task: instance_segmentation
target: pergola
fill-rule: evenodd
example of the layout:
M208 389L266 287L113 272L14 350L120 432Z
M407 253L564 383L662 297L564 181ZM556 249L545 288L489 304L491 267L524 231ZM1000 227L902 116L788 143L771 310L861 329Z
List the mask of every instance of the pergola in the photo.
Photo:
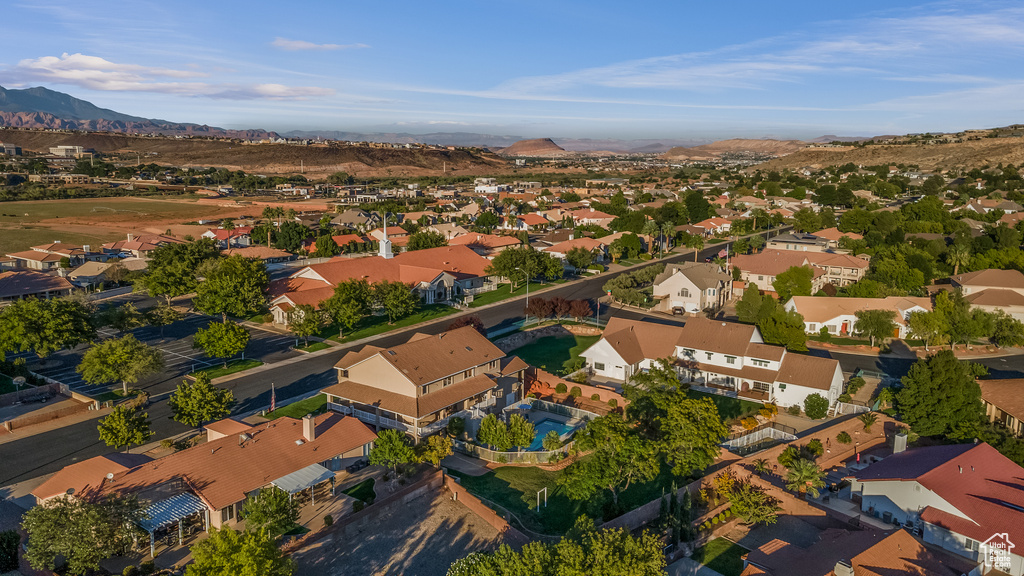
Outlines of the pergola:
M154 532L159 528L177 522L178 526L179 544L183 544L184 538L182 520L187 517L202 512L205 528L209 529L209 509L203 501L195 495L189 492L185 492L164 500L153 503L144 511L145 518L139 522L139 526L148 532L150 537L151 556L155 558L155 539Z
M329 480L332 482L332 495L333 493L335 474L319 464L313 464L271 482L271 484L287 492L289 496L310 488L311 504L315 504L314 495L314 489L316 485Z

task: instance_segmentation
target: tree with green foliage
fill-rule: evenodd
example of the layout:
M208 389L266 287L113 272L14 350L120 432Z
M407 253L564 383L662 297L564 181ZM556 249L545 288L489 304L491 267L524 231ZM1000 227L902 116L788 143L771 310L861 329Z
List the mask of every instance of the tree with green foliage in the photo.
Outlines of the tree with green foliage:
M930 345L938 345L942 344L949 331L949 327L944 317L940 312L932 311L919 311L910 313L907 319L907 323L911 337L920 339L924 342L926 351L929 351Z
M660 423L661 435L660 448L676 476L681 477L702 471L712 464L721 452L720 444L729 431L712 400L708 398L694 399L685 398L685 393L680 392L676 394L684 397L667 404L665 415Z
M124 337L100 341L86 351L76 369L84 381L93 385L107 384L117 382L121 383L124 394L128 395L128 385L137 383L140 379L160 371L164 367L162 352L139 341L133 335L129 334Z
M740 238L732 243L732 249L733 253L738 255L747 254L750 249L750 245L748 240L744 238Z
M273 537L279 536L291 530L298 523L300 512L298 502L292 499L287 492L276 486L271 485L270 487L261 489L257 494L249 496L243 504L243 516L246 521L246 529L257 530L265 530Z
M415 452L408 442L405 434L397 430L391 429L383 429L379 433L369 456L369 463L373 465L382 465L397 472L398 466L415 461Z
M895 315L895 311L882 309L866 310L859 310L855 312L856 322L856 327L855 332L861 336L868 338L872 347L875 345L876 340L881 344L888 338L893 337L896 331L896 325L894 319Z
M816 212L809 208L801 208L794 213L793 217L794 223L794 227L798 232L811 233L821 230L822 226L822 220L820 215Z
M321 309L344 330L352 330L366 314L372 300L372 289L369 283L363 279L339 282L335 287L333 295L321 304ZM339 336L344 335L340 331Z
M635 482L640 483L649 481L657 475L659 467L658 450L655 444L640 436L631 424L618 415L613 414L592 419L576 436L576 445L582 450L592 450L590 457L576 461L567 467L557 481L571 500L587 500L604 489L611 491L613 506L617 508L619 495Z
M107 445L118 449L125 445L129 453L132 445L142 445L152 436L148 415L124 404L116 406L106 417L99 420L98 425L99 437Z
M786 302L793 296L810 296L812 292L813 271L810 266L794 266L783 272L778 274L773 282L773 286L781 302Z
M757 324L765 343L781 345L792 351L807 351L806 342L807 338L803 318L796 310L786 311L781 304L773 298L765 297L762 303L762 307L758 313L759 319Z
M491 262L486 270L487 274L509 279L511 286L511 292L515 292L519 285L520 279L524 282L542 276L550 280L556 280L562 276L564 269L560 260L548 254L534 250L529 244L524 246L507 248L498 254Z
M711 217L714 213L711 205L705 197L702 191L695 190L686 194L684 201L687 215L691 224L702 221Z
M335 256L341 253L342 249L338 245L330 234L319 235L315 240L311 257L318 258L327 258Z
M233 393L229 390L218 388L212 385L210 374L204 372L198 372L193 382L185 378L168 399L168 406L172 411L174 420L194 428L199 428L206 422L219 420L228 416L234 403Z
M951 350L942 350L935 354L919 360L912 365L907 375L902 378L902 389L896 394L897 406L903 420L917 433L923 436L947 436L956 437L961 427L977 422L982 413L981 394L980 388L975 378L976 374L969 363L958 360Z
M736 311L739 321L744 323L755 324L761 319L760 314L764 299L771 296L762 296L756 283L749 283L744 289L743 297L735 304Z
M491 231L500 224L500 219L496 214L490 211L484 211L476 219L474 223L477 226L487 231Z
M238 532L228 527L219 529L211 528L209 536L193 545L190 550L192 561L186 569L185 576L292 576L296 570L295 561L284 556L275 544L275 537L266 530Z
M227 368L228 360L235 355L243 352L250 339L250 332L241 325L231 322L211 322L207 328L199 328L193 338L193 349L202 349L209 357L222 359L224 367Z
M562 441L559 434L556 430L551 430L542 438L542 448L546 451L552 451L556 450L562 446Z
M327 177L327 181L331 184L338 186L351 185L354 181L353 177L347 173L342 171L340 171L332 174Z
M829 403L828 399L817 393L813 393L805 397L804 402L804 411L807 416L813 420L822 419L828 414Z
M73 298L60 298L45 300L28 298L15 301L0 309L0 360L9 352L22 352L31 351L41 358L59 350L72 348L80 344L92 341L96 336L95 328L92 323L92 311L84 302Z
M165 327L179 321L183 318L183 314L165 303L162 303L146 312L145 316L147 324L160 328L160 337L163 338Z
M970 304L959 290L951 292L941 290L936 296L935 300L934 311L942 315L948 325L951 347L957 343L963 343L969 347L972 340L986 336L992 333L992 316L984 310L978 309L972 309Z
M296 221L289 219L281 223L277 229L273 239L273 244L275 248L293 253L297 253L301 248L303 241L312 236L311 231L307 227Z
M686 239L685 244L688 248L694 249L694 262L697 262L700 251L702 250L705 244L705 241L703 237L699 235L691 235Z
M953 276L959 275L959 270L961 266L967 266L970 262L971 256L969 247L967 245L954 243L948 250L946 254L946 260L947 264L953 267Z
M65 561L68 574L80 575L100 569L100 562L113 556L127 553L134 542L138 541L140 529L136 525L143 517L142 508L137 499L131 496L109 496L97 501L77 495L53 498L31 508L24 514L21 526L28 535L28 547L24 557L35 570L56 570L58 559Z
M994 314L993 321L993 330L990 336L990 341L1001 348L1005 347L1018 346L1024 344L1024 325L1018 320L1007 314L1004 311L1000 310Z
M421 444L421 452L419 456L419 461L431 463L434 467L439 467L442 460L446 457L453 454L452 447L453 443L450 437L439 434L435 434L427 438L425 442Z
M406 248L409 251L413 251L439 247L447 246L448 242L443 234L430 230L423 230L410 235Z
M219 258L219 251L215 242L207 237L196 241L180 244L166 244L155 249L150 255L146 274L139 278L135 285L137 291L144 290L152 297L164 297L168 306L173 298L193 292L197 286L196 270L205 261Z
M506 423L502 421L492 414L483 417L477 433L477 440L492 447L498 451L509 451L513 446L511 433Z
M525 417L520 414L513 414L509 419L508 428L511 444L519 449L530 446L536 434L534 424L528 421Z
M731 512L748 524L758 524L767 525L776 523L778 514L781 509L780 501L772 496L765 490L753 485L748 481L740 481L734 485L728 496Z
M11 573L19 568L20 548L21 535L14 529L8 530L0 531L0 573Z
M576 247L569 250L565 256L566 261L577 271L584 270L593 263L595 256L593 252L583 247Z
M372 291L372 300L377 308L383 309L389 320L389 324L394 324L395 320L403 318L417 311L420 305L420 298L407 284L397 281L382 280L371 285Z
M800 495L810 494L812 498L818 498L820 494L819 489L825 487L825 483L824 478L826 474L814 461L803 458L799 458L792 462L787 468L785 480L787 489L802 494Z
M112 306L105 309L98 314L97 320L99 324L111 327L121 332L127 332L131 330L146 325L146 316L138 311L137 307L132 302L128 302L119 306Z
M204 313L210 315L220 314L225 323L229 315L239 318L246 318L264 310L266 305L266 293L269 283L269 277L264 263L259 260L235 255L219 261L196 290L197 295L194 301L195 307Z
M301 304L296 306L288 312L288 329L298 338L303 338L306 346L310 345L308 341L309 336L318 334L325 326L324 314L319 310L308 304Z

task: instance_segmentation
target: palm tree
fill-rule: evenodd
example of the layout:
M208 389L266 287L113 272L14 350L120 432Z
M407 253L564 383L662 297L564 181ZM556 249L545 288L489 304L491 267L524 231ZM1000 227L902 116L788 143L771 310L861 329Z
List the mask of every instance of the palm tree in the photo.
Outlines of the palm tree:
M877 422L878 418L877 414L870 412L866 412L857 417L862 423L865 432L870 432L872 426Z
M815 462L802 458L793 462L787 471L786 478L786 488L793 491L798 492L802 495L809 494L814 498L818 498L820 494L819 489L825 486L824 478L825 474Z
M697 262L698 257L700 250L704 247L705 243L704 238L699 235L691 235L686 243L687 247L694 249L694 262Z
M609 248L609 251L613 262L617 262L619 257L621 257L623 252L622 246L613 242Z
M659 234L660 228L656 222L652 220L648 220L644 225L641 233L649 237L648 248L649 254L653 255L655 237Z
M670 238L674 237L675 231L675 226L670 222L665 222L661 225L662 241L662 252L668 251L668 243Z
M954 267L953 276L957 275L960 266L966 266L970 260L970 251L966 246L959 244L954 244L948 251L946 257L948 263Z
M759 252L761 248L765 245L765 240L762 236L758 235L750 238L749 242L755 253Z
M754 472L761 476L765 474L770 470L770 466L767 459L763 458L759 458L752 462Z

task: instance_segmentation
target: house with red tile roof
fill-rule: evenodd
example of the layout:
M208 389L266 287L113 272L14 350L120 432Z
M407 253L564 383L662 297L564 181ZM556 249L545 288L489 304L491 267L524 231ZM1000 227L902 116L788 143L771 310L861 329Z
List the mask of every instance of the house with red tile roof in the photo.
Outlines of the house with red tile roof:
M520 239L514 236L505 236L488 234L470 233L453 238L448 241L449 246L455 246L462 245L467 246L480 255L488 258L492 258L505 249L511 247L520 246L522 243Z
M906 297L892 296L884 298L857 298L818 296L795 296L783 305L785 310L798 312L804 318L805 330L808 334L818 334L822 328L826 328L829 333L838 336L847 336L856 333L857 312L863 310L886 310L892 312L892 318L898 330L894 337L907 338L909 333L908 318L913 312L928 312L932 310L931 298L925 297Z
M203 233L200 237L213 239L220 248L224 249L234 247L246 247L251 245L251 234L253 227L249 226L232 228L231 230L220 228L214 229L210 229Z
M783 407L802 405L805 397L818 393L834 405L842 391L843 375L837 360L790 353L784 347L765 344L756 326L718 321L700 317L689 318L684 326L659 324L613 317L609 320L600 340L580 354L593 374L608 379L627 381L638 372L650 368L660 359L671 359L681 382L689 382L692 390L737 397L758 402L773 402Z
M982 396L982 401L987 419L992 422L1003 426L1017 437L1024 437L1024 379L985 379L978 381Z
M457 245L400 253L391 258L377 256L361 258L338 257L321 264L308 266L283 279L272 282L270 286L270 309L277 323L287 324L289 311L301 304L308 304L316 308L333 294L334 287L343 282L362 279L372 284L383 280L406 283L428 304L450 300L467 293L473 294L491 287L486 270L491 262L466 246Z
M590 208L584 209L574 210L568 213L576 225L596 225L606 229L616 217L612 215Z
M508 356L475 329L467 326L436 335L416 334L403 344L387 348L369 345L345 355L335 366L339 382L321 391L328 397L328 407L332 410L353 416L377 428L392 428L408 433L417 441L444 428L452 416L466 417L468 412L512 405L523 397L524 370L529 366L516 356Z
M32 270L13 270L15 271L0 272L0 304L30 297L45 299L70 295L74 287L69 281L62 277Z
M173 243L184 243L187 241L169 236L156 234L136 235L129 233L126 240L103 244L102 247L105 251L113 253L131 253L136 257L144 258L160 246Z
M854 283L864 277L870 264L868 260L844 254L821 252L803 252L791 250L766 250L755 254L741 254L733 257L729 265L740 269L742 281L756 283L759 289L773 290L772 286L777 276L793 267L809 266L812 270L812 293L815 293L828 283L838 286L843 286Z
M710 236L716 234L723 234L729 232L731 229L731 222L727 219L716 217L712 217L693 224L694 227L703 230L705 236Z
M986 442L916 448L896 453L852 474L850 493L855 502L859 501L862 512L895 524L906 526L922 536L924 542L971 560L984 559L983 545L997 535L1012 543L1024 543L1024 468L1011 461ZM1020 548L1007 552L1010 561L1001 571L1012 576L1024 576L1024 544L1018 544Z

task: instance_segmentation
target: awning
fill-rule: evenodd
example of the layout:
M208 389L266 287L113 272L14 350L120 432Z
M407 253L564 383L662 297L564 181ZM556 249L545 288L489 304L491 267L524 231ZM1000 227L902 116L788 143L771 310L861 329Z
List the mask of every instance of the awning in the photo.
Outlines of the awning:
M138 523L146 532L152 532L157 528L172 523L196 513L201 513L209 509L196 495L186 492L155 503L146 508L144 512L145 518Z
M330 479L334 477L334 473L330 471L318 464L313 464L304 468L273 481L273 485L291 494L296 493Z

